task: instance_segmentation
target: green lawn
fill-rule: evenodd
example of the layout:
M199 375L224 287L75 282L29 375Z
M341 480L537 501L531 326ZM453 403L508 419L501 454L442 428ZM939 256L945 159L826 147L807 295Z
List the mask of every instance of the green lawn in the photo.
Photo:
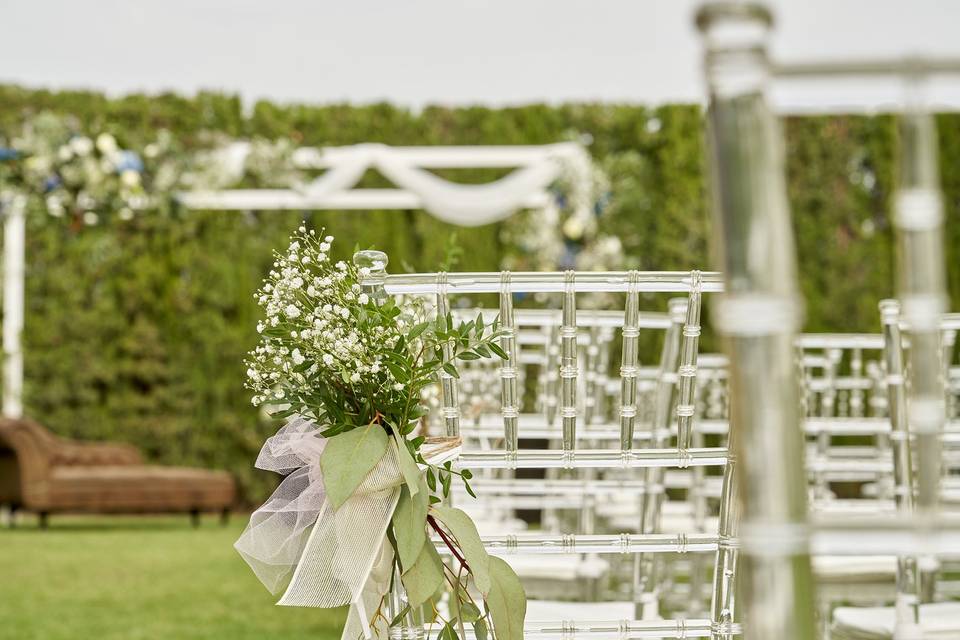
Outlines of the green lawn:
M0 529L0 638L7 640L183 640L218 639L241 640L330 639L339 638L344 611L279 607L274 605L276 598L267 592L232 547L247 519L235 516L228 527L221 527L213 517L206 517L200 529L191 529L187 517L100 518L96 517L52 517L49 530L39 530L29 515L17 530Z

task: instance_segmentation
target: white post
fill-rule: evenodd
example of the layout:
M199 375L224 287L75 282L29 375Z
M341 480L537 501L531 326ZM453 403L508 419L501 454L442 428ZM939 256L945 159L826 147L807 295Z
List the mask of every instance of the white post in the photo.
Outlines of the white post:
M0 199L0 208L4 216L3 260L2 343L3 352L2 395L2 415L8 418L20 418L22 414L23 363L22 342L22 332L24 324L25 231L25 219L26 197L22 193L6 192Z

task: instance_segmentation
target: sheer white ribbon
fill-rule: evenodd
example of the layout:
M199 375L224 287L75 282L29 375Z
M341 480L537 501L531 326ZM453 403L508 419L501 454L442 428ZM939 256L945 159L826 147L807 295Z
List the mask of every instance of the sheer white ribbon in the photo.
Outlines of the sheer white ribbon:
M561 170L555 157L546 157L514 171L500 179L488 184L459 184L448 181L424 169L399 161L388 153L377 157L377 167L382 174L398 185L419 195L425 209L439 219L449 223L474 226L486 224L506 218L522 207L531 194L543 191L556 179Z
M250 522L234 546L264 585L274 594L284 590L278 604L292 606L335 607L350 604L350 610L342 636L344 640L372 636L370 625L372 615L389 587L393 556L392 548L386 540L386 531L398 500L403 480L392 447L350 498L335 511L326 497L319 460L327 440L320 437L317 425L301 417L294 417L264 444L256 463L257 468L288 474L269 500L252 514ZM377 625L374 630L377 637L385 637L385 625Z
M294 417L264 444L256 463L256 467L288 475L268 501L253 513L247 527L234 546L264 585L273 593L283 592L278 604L292 606L335 607L349 604L350 608L341 639L354 640L359 637L386 639L387 625L383 619L372 620L383 597L389 589L393 564L393 550L386 538L386 532L398 501L403 478L392 446L351 496L336 510L326 498L319 461L326 442L317 425L301 417Z

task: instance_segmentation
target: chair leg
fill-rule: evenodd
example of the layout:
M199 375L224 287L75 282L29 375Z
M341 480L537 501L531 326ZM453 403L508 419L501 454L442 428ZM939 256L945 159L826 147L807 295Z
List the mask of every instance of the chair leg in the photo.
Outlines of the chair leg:
M220 514L220 522L221 526L225 526L229 523L230 515L230 508L224 508Z
M49 522L49 512L43 511L38 513L39 520L38 524L40 529L45 530L48 528Z
M190 515L191 523L194 528L198 528L200 525L200 512L197 508L190 511Z

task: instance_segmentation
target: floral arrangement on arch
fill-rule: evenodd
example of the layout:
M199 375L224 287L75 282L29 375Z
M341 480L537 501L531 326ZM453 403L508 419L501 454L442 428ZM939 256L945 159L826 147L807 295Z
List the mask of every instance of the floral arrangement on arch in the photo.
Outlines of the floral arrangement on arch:
M86 132L78 119L49 112L42 112L26 120L20 131L7 137L0 136L0 190L17 191L36 198L52 218L63 219L76 229L112 220L130 221L141 211L168 206L177 191L189 189L218 189L244 182L295 185L302 181L302 175L293 162L294 143L289 140L268 141L260 138L244 144L231 144L224 136L201 132L191 153L186 153L167 130L160 130L154 139L135 150L123 147L118 139L108 131Z
M455 478L473 496L471 471L454 465L460 438L429 438L422 431L425 393L441 375L459 377L457 362L507 356L498 343L501 336L498 320L485 325L482 317L455 325L451 317L432 317L420 299L393 299L379 287L386 263L385 254L371 251L357 253L356 264L330 261L332 238L301 226L256 296L267 317L256 326L262 338L248 358L247 382L255 405L283 405L274 415L288 421L264 446L256 466L286 475L276 492L254 515L235 546L267 588L282 595L279 604L330 607L351 605L342 638L387 638L392 627L424 627L445 639L465 638L468 624L477 638L522 639L526 602L521 582L507 563L487 553L469 515L446 504ZM388 605L390 593L402 594L402 607ZM451 558L444 561L438 547Z
M0 186L40 196L50 216L65 219L76 227L98 224L110 213L122 220L132 220L136 211L146 207L148 196L143 180L144 160L140 155L120 148L117 139L106 131L90 137L81 133L77 120L44 112L29 121L18 134L6 140L0 139Z
M622 246L618 238L601 232L599 222L605 210L610 190L610 181L605 171L585 152L562 160L561 175L551 189L552 197L545 207L515 214L504 224L503 239L514 250L504 258L503 268L513 270L541 270L574 269L583 271L614 270L622 268L624 258Z

